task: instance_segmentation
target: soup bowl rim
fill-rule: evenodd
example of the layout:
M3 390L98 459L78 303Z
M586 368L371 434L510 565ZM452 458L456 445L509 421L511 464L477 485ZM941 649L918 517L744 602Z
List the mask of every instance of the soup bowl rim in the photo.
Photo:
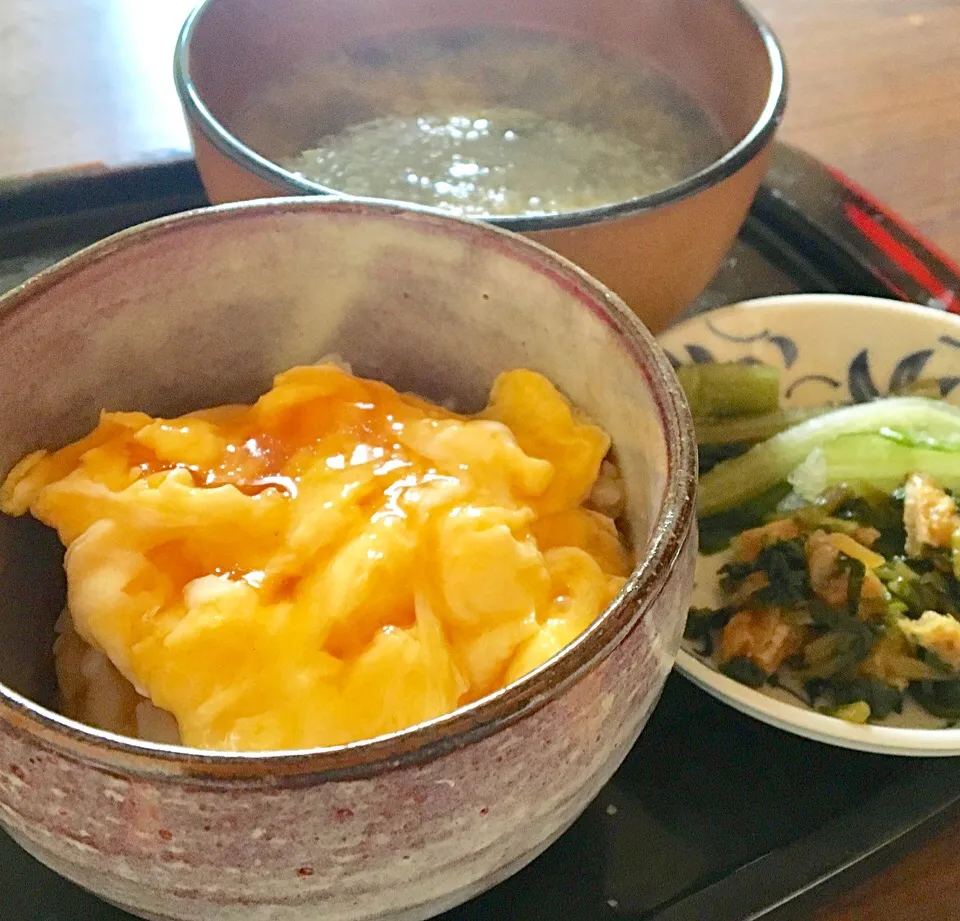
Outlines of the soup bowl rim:
M781 123L787 100L788 82L784 54L775 33L759 13L741 0L728 0L748 18L764 45L771 74L767 96L759 115L744 136L706 166L662 190L600 206L545 215L485 215L475 218L502 228L525 233L572 228L629 217L682 201L729 178L751 161L769 144ZM226 128L205 103L191 75L190 60L192 41L205 12L212 4L223 0L202 0L189 14L180 31L174 53L174 82L182 105L190 121L216 150L238 166L278 188L290 193L367 200L312 181L259 154Z

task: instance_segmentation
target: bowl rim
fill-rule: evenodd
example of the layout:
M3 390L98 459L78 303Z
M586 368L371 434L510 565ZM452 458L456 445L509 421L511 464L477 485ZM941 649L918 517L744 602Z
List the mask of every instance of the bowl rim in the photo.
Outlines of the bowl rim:
M485 216L473 219L518 232L559 230L633 216L684 200L727 179L753 160L771 141L782 120L788 96L788 75L783 50L772 28L754 8L743 0L724 0L745 15L763 43L770 68L770 83L766 99L756 120L743 137L707 166L665 189L610 204L551 215ZM190 74L190 52L194 34L207 9L220 0L202 0L187 17L178 36L173 59L174 84L187 118L221 154L261 179L300 194L319 195L341 198L360 198L303 178L257 153L229 131L212 113L201 97Z
M852 723L765 695L720 673L713 664L682 646L674 668L687 679L720 701L759 721L789 733L841 748L893 756L919 757L960 756L960 728L928 728ZM685 319L660 335L657 339L666 347L670 340L680 340L686 331L706 327L712 330L711 321L719 320L724 333L735 336L736 318L742 319L751 332L745 342L752 338L754 321L769 318L774 324L778 317L800 318L809 313L811 330L820 322L836 320L838 310L867 312L881 324L875 329L864 323L860 344L865 346L882 335L885 324L914 325L917 321L935 326L940 330L960 331L960 315L947 310L892 298L838 293L801 293L759 297L729 304Z
M432 720L373 739L329 747L265 752L220 752L146 742L96 729L58 714L0 683L0 726L31 736L67 755L136 774L183 774L195 782L245 781L262 784L283 777L288 784L357 779L433 760L484 738L537 712L602 662L642 620L659 597L689 539L695 539L696 457L692 418L673 369L651 333L617 296L574 264L533 241L483 223L442 215L430 209L410 209L387 202L297 196L221 204L162 217L120 232L83 249L27 280L0 298L0 332L6 322L22 322L38 294L64 284L117 253L197 225L223 224L235 229L245 221L302 213L342 213L408 222L432 232L456 235L467 245L486 246L552 280L611 328L646 383L665 445L666 477L659 508L643 556L614 600L580 636L551 659L509 686Z

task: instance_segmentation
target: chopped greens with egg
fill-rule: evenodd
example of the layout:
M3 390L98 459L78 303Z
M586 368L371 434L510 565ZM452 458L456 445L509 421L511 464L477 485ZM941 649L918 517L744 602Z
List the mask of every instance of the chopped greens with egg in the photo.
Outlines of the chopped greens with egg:
M718 575L719 605L690 609L685 636L699 655L710 658L723 674L753 688L771 685L786 689L823 713L855 723L878 722L901 710L907 694L932 715L949 722L960 718L960 409L934 398L896 395L859 405L789 409L779 407L777 373L765 366L722 364L679 368L679 377L691 400L700 450L699 527L703 554L724 554Z

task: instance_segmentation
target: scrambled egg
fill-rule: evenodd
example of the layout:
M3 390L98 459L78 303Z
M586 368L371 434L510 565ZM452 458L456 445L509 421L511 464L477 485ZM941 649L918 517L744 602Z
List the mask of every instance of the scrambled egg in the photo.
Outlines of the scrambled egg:
M923 613L920 618L915 620L904 617L898 618L897 625L905 636L919 647L935 654L946 667L960 672L960 623L955 617L928 610Z
M10 472L0 494L0 509L15 516L28 512L57 530L64 545L73 644L82 640L142 696L175 718L183 744L208 750L267 750L332 745L370 738L434 718L502 687L549 659L585 629L615 596L632 564L611 518L585 506L610 445L605 432L579 416L545 378L528 370L509 371L496 380L487 409L467 418L327 364L285 371L254 405L222 407L168 420L133 412L104 412L94 432L59 451L29 454ZM74 687L62 695L68 715L84 719L84 695Z

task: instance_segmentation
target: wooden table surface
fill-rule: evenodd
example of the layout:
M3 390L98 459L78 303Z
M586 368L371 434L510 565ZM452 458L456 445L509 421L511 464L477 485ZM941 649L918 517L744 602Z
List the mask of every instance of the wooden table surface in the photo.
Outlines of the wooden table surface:
M792 87L782 137L841 169L898 212L954 259L960 261L960 0L754 0L784 43ZM118 166L183 156L188 145L170 75L171 50L178 27L193 0L0 0L0 178L97 165ZM960 918L960 822L893 867L825 906L815 921L953 921Z

